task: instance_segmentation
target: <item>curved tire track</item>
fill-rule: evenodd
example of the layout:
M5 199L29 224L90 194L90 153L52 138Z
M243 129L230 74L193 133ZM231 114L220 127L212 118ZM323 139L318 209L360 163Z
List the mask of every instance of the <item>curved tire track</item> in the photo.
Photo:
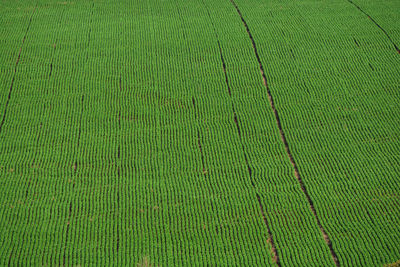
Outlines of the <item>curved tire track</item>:
M274 114L277 126L280 134L281 140L284 144L286 153L294 170L294 176L298 181L301 188L308 202L311 211L315 219L325 241L325 242L329 248L332 258L336 266L340 266L340 264L336 253L333 248L331 240L323 226L321 222L314 206L313 202L301 177L296 163L292 154L282 126L278 112L275 106L272 94L269 88L264 70L257 49L256 44L247 23L244 18L238 6L234 0L230 0L230 1L236 10L247 32L252 44L255 56L259 65L259 67L264 85L266 89L270 106Z

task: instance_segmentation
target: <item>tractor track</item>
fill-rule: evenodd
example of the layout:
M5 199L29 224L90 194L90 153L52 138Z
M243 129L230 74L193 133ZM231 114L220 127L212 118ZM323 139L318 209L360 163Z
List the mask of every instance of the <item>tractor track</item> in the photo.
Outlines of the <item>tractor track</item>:
M251 167L249 163L242 135L239 124L239 121L232 98L232 92L227 74L226 65L222 50L222 49L217 31L208 8L204 1L202 0L203 4L204 5L211 23L219 50L220 57L224 74L226 86L227 86L228 93L230 97L232 105L231 104L234 121L241 145L242 150L246 165L248 171L251 184L255 192L259 208L265 225L267 230L268 237L267 241L271 246L271 253L273 261L278 265L276 266L281 266L281 264L277 249L274 240L270 225L265 214L265 210L262 204L261 198L256 190L256 186L253 180L253 176Z
M2 119L0 123L0 135L5 121L6 116L7 112L7 109L12 95L13 87L15 80L18 65L21 57L22 49L25 43L26 38L30 29L31 24L33 19L33 17L37 9L37 5L35 5L35 6L29 20L28 25L26 29L18 55L14 68L14 71L7 99L3 114ZM7 266L11 266L12 265L12 261L14 254L14 245L10 253ZM26 197L28 193L28 188L26 191ZM29 189L29 185L28 183L28 187Z
M367 18L373 22L386 36L390 42L391 42L398 54L400 54L400 50L398 46L396 44L391 38L390 36L382 26L381 26L367 13L359 6L354 2L351 0L346 0L361 12L365 15L367 16ZM358 44L357 45L358 47Z
M7 112L7 109L12 95L13 89L14 84L17 71L18 64L19 64L23 46L24 46L26 38L30 29L33 17L37 9L37 5L36 5L30 17L28 25L23 38L21 46L19 50L18 56L14 67L14 71L13 76L9 90L9 91L6 103L3 114L2 119L0 123L0 133L1 133L3 125L4 125Z
M328 247L330 251L333 261L336 266L340 266L340 264L336 252L334 251L332 243L329 237L320 220L310 195L300 174L296 163L292 154L282 126L278 112L275 106L272 94L268 85L264 69L259 55L257 49L256 44L247 23L244 18L239 8L234 0L230 0L230 1L236 10L247 32L252 44L255 56L259 65L260 72L262 77L263 83L266 89L270 106L273 112L280 135L282 141L285 147L285 151L294 170L294 176L298 181L302 191L307 199L310 209L316 221L324 240Z

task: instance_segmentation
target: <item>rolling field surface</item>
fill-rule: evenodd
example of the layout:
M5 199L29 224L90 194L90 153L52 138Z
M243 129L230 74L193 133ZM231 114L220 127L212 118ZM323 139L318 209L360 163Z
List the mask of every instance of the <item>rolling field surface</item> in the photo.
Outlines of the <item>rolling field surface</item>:
M400 3L393 0L290 0L154 0L18 1L2 0L0 4L0 266L199 266L383 266L400 260Z

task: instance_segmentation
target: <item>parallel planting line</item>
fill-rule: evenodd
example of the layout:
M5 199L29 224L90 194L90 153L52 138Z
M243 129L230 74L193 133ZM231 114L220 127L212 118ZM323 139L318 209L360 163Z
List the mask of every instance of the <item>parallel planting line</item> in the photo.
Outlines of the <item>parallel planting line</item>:
M59 35L57 32L57 36L54 44L53 45L53 55L51 59L50 67L49 78L51 78L53 69L54 54L56 53L57 46ZM60 16L59 25L58 23L58 28L62 27L61 26L61 25L63 18L65 10L66 9L63 9L62 14Z
M13 245L13 246L10 253L7 265L7 267L11 267L12 257L13 259L13 254L15 247L15 245Z
M28 33L31 25L32 20L37 8L37 4L34 8L34 9L29 20L29 22L22 41L21 47L20 47L18 56L14 67L14 72L13 76L9 90L9 92L2 118L0 125L0 134L3 126L5 121L7 110L8 105L11 98L14 83L17 71L17 69L20 59L23 47Z
M63 266L66 266L66 249L67 249L69 233L70 225L72 218L72 201L70 201L69 204L69 209L67 225L66 232L66 236L64 248L63 259ZM81 111L80 115L79 126L77 144L77 151L79 151L81 132L82 118L83 114L84 102L84 97L82 94L81 103ZM78 161L76 160L74 164L74 176L76 177L78 165ZM75 185L76 180L72 180L72 191L74 191Z
M177 13L180 19L182 29L184 28L183 25L183 21L182 16L180 12L179 6L177 4L175 0L174 2L175 6L177 11ZM186 41L186 35L184 30L182 30L183 39Z
M121 164L122 166L121 157L121 136L122 138L121 129L122 129L121 124L121 112L122 108L121 105L121 101L123 98L122 92L123 92L122 80L122 76L121 63L119 63L118 66L119 77L118 80L118 103L118 132L117 161L117 179L116 183L117 187L116 194L116 212L114 212L114 216L115 234L113 234L114 241L116 253L116 257L117 263L119 258L120 238L120 195L121 173ZM119 16L122 17L121 10L119 10ZM120 53L118 53L118 57L120 60Z
M41 122L40 125L38 132L38 135L35 141L35 148L38 148L39 147L40 133L40 132L42 129L43 124ZM27 200L28 195L30 187L30 182L28 179L28 183L26 191L25 198ZM37 149L33 160L31 166L31 168L36 168L35 161L36 163L36 159Z
M398 53L400 54L400 50L399 48L394 42L384 28L379 25L374 19L359 6L351 0L346 0L355 7L361 12L365 15L383 32L392 44Z
M208 171L207 170L205 163L205 159L203 150L202 145L202 138L199 127L197 127L197 143L201 158L202 166L202 171L203 175L206 175ZM174 3L175 5L182 29L182 36L185 41L187 41L187 38L185 33L183 21L183 17L181 14L180 9L175 0ZM195 121L198 121L199 117L198 119L197 113L195 99L196 98L192 97L192 104L194 109Z
M204 1L202 0L203 4L204 5L211 23L219 50L220 57L225 78L225 82L228 90L228 93L231 99L232 106L232 110L237 131L240 140L245 161L248 171L250 179L251 184L254 189L256 189L255 183L254 183L252 174L252 170L249 163L241 132L237 115L234 104L232 98L231 89L226 69L226 65L222 50L222 49L217 31L208 8ZM278 266L282 266L281 265L277 250L273 237L272 232L265 213L264 208L261 201L261 198L257 192L255 192L261 214L265 225L267 230L268 238L267 242L271 245L271 252L273 260Z
M281 139L284 144L287 155L294 169L294 174L300 185L301 189L306 197L313 215L315 217L316 221L326 243L329 248L332 258L336 266L340 266L336 253L333 248L332 243L327 233L322 225L315 208L313 202L301 177L296 164L293 156L289 148L288 142L285 136L280 120L278 112L275 106L271 92L269 88L265 74L257 49L256 45L247 23L244 18L239 8L234 0L230 0L230 1L236 10L248 34L250 40L251 40L255 56L258 62L264 86L265 85L268 96L269 102L274 114L277 126L278 127Z
M116 215L117 213L117 220L119 216L120 194L120 182L121 174L120 176L121 168L121 157L120 148L121 150L120 140L119 140L118 144L117 159L118 157L117 168L117 210ZM116 249L118 255L119 249L119 245L120 240L119 231L119 227L117 224L116 233L116 238L117 236L116 243ZM118 135L120 138L121 128L121 111L119 108L118 115L118 129L119 135ZM119 91L121 94L122 88L121 75L119 78ZM118 98L121 99L121 97Z
M202 165L202 171L205 176L207 173L207 171L205 165L204 155L201 143L201 136L200 131L198 126L197 129L197 135L198 147L200 152ZM195 120L198 121L198 119L196 111L195 99L196 98L192 97L192 104L195 112Z
M197 124L197 143L201 158L202 166L202 174L205 176L208 172L205 160L202 143L203 143L202 136L200 130L200 128ZM179 7L176 3L176 1L174 1L175 4L178 11L177 11L179 18L181 22L182 32L183 38L186 42L187 40L184 28L184 20L182 15L181 14ZM192 103L194 111L195 119L196 123L199 119L197 111L195 97L192 97ZM217 236L219 233L218 224L216 226L215 224L215 229ZM213 213L214 211L214 206L212 202L211 201L211 207ZM191 67L190 71L193 72Z
M66 250L68 245L68 241L70 225L72 217L72 201L70 201L69 204L69 211L67 225L65 241L64 247L63 258L63 266L66 266ZM81 100L81 109L79 121L79 125L77 141L77 151L79 152L80 143L82 128L82 119L84 111L84 93L82 93ZM87 47L87 49L89 49L90 41L90 37L92 29L93 12L94 6L94 2L92 5L92 9L90 18L89 29ZM74 165L74 176L76 177L78 166L78 159L76 159ZM72 191L74 191L75 183L75 181L72 181ZM86 51L86 62L84 63L87 63L88 57L88 51Z
M84 105L84 95L82 95L81 100L81 109L79 123L78 133L77 142L77 150L79 150L80 144L82 124L82 120ZM74 173L76 174L78 166L78 159L76 159L74 165Z
M55 42L53 45L53 54L51 59L50 68L49 78L51 77L52 73L52 68L54 57L54 55L56 51L56 46L58 42L58 36L59 34L57 33ZM58 27L59 29L61 26L61 22L62 24L63 17L65 10L63 9L62 13L59 20ZM27 199L30 188L30 182L28 181L27 189L26 190L25 199ZM37 167L35 164L37 159L36 158L36 153L31 165L32 168L36 168ZM36 144L35 148L37 148L39 146L39 142L40 136L38 133L35 144ZM40 122L40 123L39 133L43 126L42 122Z
M6 116L7 110L12 93L18 66L20 59L23 47L32 22L32 20L37 8L37 4L35 6L29 20L28 25L26 29L18 55L14 68L14 71L13 76L9 90L9 92L4 110L2 119L0 125L0 133L1 133L3 125L4 125ZM10 253L7 266L11 266L12 261L13 257L13 254L15 246L13 246ZM26 199L28 194L29 188L29 181L26 190L25 197ZM39 137L38 137L36 141L36 145L38 143ZM33 164L34 166L34 160L33 162L32 166ZM41 124L40 129L42 126ZM29 222L29 217L28 220Z

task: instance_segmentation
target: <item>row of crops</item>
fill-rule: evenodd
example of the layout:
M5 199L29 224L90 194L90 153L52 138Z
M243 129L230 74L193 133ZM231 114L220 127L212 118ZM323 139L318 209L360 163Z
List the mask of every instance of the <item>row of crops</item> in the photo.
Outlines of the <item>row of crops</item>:
M332 266L336 265L349 266L378 266L397 261L400 257L400 181L399 105L400 57L393 44L400 44L399 5L396 1L376 2L370 0L296 1L255 0L215 1L210 0L120 1L7 1L0 2L0 118L5 118L0 131L0 265L61 265L174 266L178 265L311 266ZM283 142L260 71L261 63L288 144L306 191L296 177ZM258 60L246 24L257 47Z

